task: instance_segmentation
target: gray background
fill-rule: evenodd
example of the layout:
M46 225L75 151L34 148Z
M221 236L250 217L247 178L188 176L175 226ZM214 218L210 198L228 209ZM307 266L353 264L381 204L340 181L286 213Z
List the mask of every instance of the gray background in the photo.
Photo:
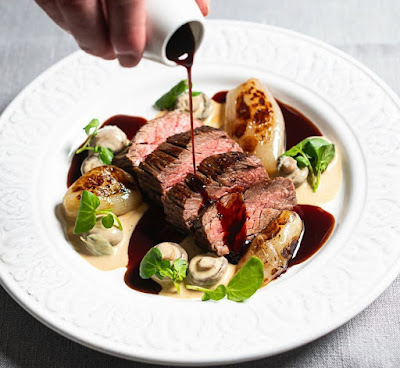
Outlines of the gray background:
M323 40L352 55L373 70L391 86L396 93L400 94L400 0L212 0L210 18L238 19L275 25L292 29ZM383 294L363 312L338 330L308 345L278 356L235 366L247 367L400 367L400 277ZM72 38L58 29L40 10L32 0L0 0L0 113L5 108L24 86L54 63L77 49ZM13 301L4 290L0 287L0 367L152 367L144 364L126 361L96 352L65 339L38 322Z

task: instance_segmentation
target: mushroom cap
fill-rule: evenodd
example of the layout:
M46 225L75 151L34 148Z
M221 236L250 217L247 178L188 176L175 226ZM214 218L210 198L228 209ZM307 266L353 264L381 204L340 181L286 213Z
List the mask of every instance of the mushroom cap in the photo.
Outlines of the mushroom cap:
M103 166L104 164L99 157L99 155L97 154L94 154L90 155L84 159L81 165L81 171L82 175L86 174L88 172L97 167Z
M203 93L201 93L192 97L193 107L193 118L204 120L210 116L212 112L213 108L212 102L210 98ZM176 99L175 109L184 112L190 112L189 97L189 93L183 93Z
M277 164L278 176L286 177L292 180L293 184L297 187L304 183L308 176L309 171L308 167L300 168L298 167L297 162L294 158L287 156L283 155L279 157Z
M80 237L81 241L85 243L86 247L91 254L96 255L110 255L115 253L113 247L117 245L122 241L123 237L123 232L114 226L109 229L107 229L101 224L101 220L98 220L95 225L88 233L84 234Z
M228 270L228 260L224 257L219 257L211 253L197 255L192 258L189 264L188 271L188 275L189 281L195 285L204 286L210 286L216 284L224 275Z
M116 126L108 125L98 130L97 133L90 142L90 146L99 146L104 148L108 148L112 150L114 154L120 151L129 143L126 135L121 129Z
M164 260L168 260L171 265L178 259L182 259L186 261L188 260L188 255L186 251L183 247L176 243L172 242L163 242L156 245L155 247L161 251L163 261ZM161 280L155 275L151 277L151 278L158 283L163 286L172 285L172 281L169 277L165 277Z

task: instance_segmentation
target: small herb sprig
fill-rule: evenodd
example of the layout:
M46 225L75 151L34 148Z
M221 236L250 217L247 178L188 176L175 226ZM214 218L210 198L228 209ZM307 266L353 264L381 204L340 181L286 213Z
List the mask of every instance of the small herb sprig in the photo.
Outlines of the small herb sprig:
M78 154L84 151L92 151L98 154L101 161L106 165L110 165L112 162L114 156L113 152L110 148L98 146L90 146L92 139L96 136L98 131L98 127L100 123L98 119L92 119L88 125L84 127L85 132L88 137L82 147L81 147L74 153Z
M96 225L97 218L101 216L101 221L103 226L108 229L112 227L115 221L122 232L122 225L118 217L114 214L112 209L96 210L100 205L100 201L98 197L94 194L88 191L83 190L81 196L80 205L77 216L74 228L74 234L79 234L86 233L92 229Z
M306 138L299 143L288 150L282 155L291 157L295 159L299 168L308 167L311 184L313 190L315 193L319 186L321 174L326 170L329 164L333 159L335 155L335 145L321 138Z
M158 248L152 247L146 254L143 258L140 264L139 271L140 277L144 279L148 279L155 275L162 281L165 277L169 277L172 281L178 293L180 293L180 287L179 282L183 281L186 276L187 270L188 265L186 260L180 259L175 260L171 265L170 261L162 259L162 253Z
M237 302L242 302L252 296L262 285L264 278L264 269L263 264L259 258L252 256L246 263L236 274L227 285L220 285L215 289L213 290L192 285L186 285L186 289L205 292L202 298L203 301L212 300L217 301L223 299L226 295L229 300Z
M166 93L163 95L155 102L154 107L159 110L168 110L172 109L175 105L176 101L179 96L187 91L189 87L188 82L186 79L181 81L173 87ZM192 96L194 97L202 93L200 92L192 92Z

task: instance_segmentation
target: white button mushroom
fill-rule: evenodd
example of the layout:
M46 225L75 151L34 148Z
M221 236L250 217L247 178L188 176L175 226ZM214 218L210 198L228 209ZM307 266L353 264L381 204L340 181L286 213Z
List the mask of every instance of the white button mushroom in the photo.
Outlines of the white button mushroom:
M212 112L213 108L212 102L210 98L203 93L198 94L200 95L193 96L192 100L193 102L193 118L204 120L210 116ZM190 112L189 97L189 93L183 93L176 99L175 109L184 112Z
M121 129L116 126L109 125L102 128L98 130L96 136L91 140L90 144L92 147L99 146L104 148L108 148L112 150L114 154L122 150L129 142L125 133Z
M293 184L297 187L304 183L308 177L309 169L305 167L301 169L298 167L297 162L294 158L287 156L280 156L277 163L278 176L286 177L292 180Z
M157 248L161 251L162 257L164 260L168 260L172 264L175 260L180 259L188 260L188 255L186 251L183 247L176 243L170 242L162 242L155 246L155 248Z
M123 238L123 231L119 230L116 226L111 227L110 229L106 229L101 223L99 219L95 226L95 227L81 237L82 242L84 242L89 252L95 255L107 255L114 254L114 250L113 248L121 242Z
M176 243L170 242L162 242L155 246L155 248L159 249L162 255L162 259L170 261L171 265L178 259L182 259L186 261L188 260L188 255L186 251L183 247ZM172 282L170 278L166 277L162 280L161 280L155 275L151 278L158 283L163 286L172 286Z
M86 174L88 172L97 167L103 166L104 164L99 157L99 155L97 154L94 154L90 155L83 160L81 167L81 171L82 175Z
M198 255L192 258L189 264L188 270L188 274L189 282L195 285L202 286L210 286L216 284L224 275L228 270L228 260L224 257L219 257L214 254L209 253L205 254Z

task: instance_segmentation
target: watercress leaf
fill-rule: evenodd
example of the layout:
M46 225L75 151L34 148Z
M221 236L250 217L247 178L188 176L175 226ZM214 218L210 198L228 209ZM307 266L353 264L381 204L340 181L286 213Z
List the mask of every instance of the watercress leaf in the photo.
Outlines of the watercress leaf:
M308 159L308 158L301 155L297 156L295 158L296 162L297 160L297 165L299 168L303 168L311 164L310 163Z
M139 274L141 278L146 279L151 278L154 274L158 273L161 275L160 271L160 267L162 262L162 254L161 252L158 248L152 247L146 254L143 258L140 264L139 269Z
M186 277L188 265L187 261L183 259L178 259L174 261L174 263L173 267L176 274L175 277L176 280L181 281Z
M301 153L301 152L300 148L296 145L297 146L294 146L282 154L285 156L294 157L295 157L299 154Z
M172 269L170 268L160 268L159 271L158 271L161 276L170 278L170 279L174 281L174 273ZM170 267L169 265L168 267Z
M162 259L161 264L160 262L160 267L163 269L171 269L170 261Z
M101 218L102 224L103 226L108 229L112 227L114 224L114 218L112 214L109 214Z
M192 97L194 97L199 95L203 92L196 91L193 91L192 93Z
M85 233L91 230L95 226L96 222L96 208L100 206L100 201L98 197L92 193L84 190L81 194L80 206L78 212L74 228L74 234L78 234Z
M335 156L335 145L333 144L329 144L323 146L319 148L318 152L319 158L316 169L322 173L326 170L328 166Z
M114 157L113 151L109 148L101 147L96 146L96 147L98 150L100 160L106 165L110 165L111 164ZM96 153L96 150L95 151Z
M232 279L227 286L227 293L228 299L238 302L242 302L250 297L259 289L263 282L264 278L264 269L263 264L259 258L252 256L246 263L236 274Z
M163 280L164 276L162 275L157 271L155 274L155 276L156 276L161 280Z
M216 289L208 291L205 291L202 298L203 301L210 300L210 299L213 300L217 301L223 299L226 295L227 293L227 289L224 284L223 286L221 283Z
M84 127L85 134L86 133L89 137L89 135L94 133L97 129L100 123L98 119L92 119L89 124Z
M175 104L177 97L183 93L188 89L188 82L187 80L183 80L178 83L178 84L171 88L171 90L166 93L156 101L154 106L159 110L168 110L173 108Z
M308 140L308 141L303 147L303 152L309 156L307 157L309 157L313 167L316 168L317 163L319 158L319 151L321 147L328 145L330 145L330 143L325 140L321 138L312 138Z

